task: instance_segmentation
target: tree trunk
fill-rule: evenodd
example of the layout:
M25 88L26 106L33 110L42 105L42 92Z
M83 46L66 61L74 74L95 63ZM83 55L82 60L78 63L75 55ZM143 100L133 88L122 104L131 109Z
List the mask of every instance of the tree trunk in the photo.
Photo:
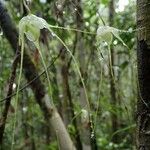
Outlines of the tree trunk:
M74 109L74 105L72 99L72 97L69 84L69 69L67 64L69 63L66 60L66 51L63 51L61 57L62 61L62 65L61 72L63 83L63 96L64 100L62 100L68 104L62 106L65 107L63 115L64 114L68 115L65 117L69 119L68 121L71 121L69 120L73 119L72 123L75 129L75 138L76 146L78 150L82 150L82 145L79 133L79 131L76 118L75 115Z
M80 95L79 99L81 108L85 109L88 113L89 120L88 121L82 122L82 128L81 133L83 141L83 150L91 150L91 149L95 150L97 149L97 145L96 140L95 133L93 133L92 122L92 120L90 120L92 117L90 119L89 105L87 101L87 98L84 87L83 86L81 80L80 82ZM80 69L81 75L84 81L86 80L86 73L87 75L86 68L86 52L85 47L84 34L79 32L77 34L77 48L79 56ZM84 25L83 10L81 4L82 6L82 0L75 0L73 1L76 11L76 19L77 29L84 31Z
M111 104L115 107L117 104L117 97L116 93L115 80L115 76L113 67L114 65L114 60L115 58L114 49L112 45L110 51L111 51L110 55L111 59L109 72L110 76L110 90L111 100ZM114 0L110 0L109 7L109 26L113 26L114 22ZM118 127L118 121L117 112L113 113L111 115L112 133L113 133L117 131ZM113 138L112 140L114 143L118 142L117 133Z
M138 33L137 50L138 70L138 93L137 114L137 149L140 150L149 150L150 148L150 1L148 0L137 0L137 25Z
M71 117L70 109L74 109L72 108L70 108L69 104L69 100L71 97L70 89L67 88L69 88L68 75L68 69L66 63L67 65L66 60L67 62L66 55L66 49L65 51L63 47L62 49L61 58L61 71L62 83L63 91L62 110L63 113L62 114L64 122L66 126L68 125L70 121L72 116Z
M86 57L85 53L84 44L83 34L81 33L77 33L77 48L79 56L80 70L83 80L85 77L85 55ZM86 122L86 125L81 125L83 126L81 132L81 136L83 140L83 146L82 144L83 150L91 150L91 141L90 139L91 135L89 122ZM81 0L75 0L76 14L76 19L77 29L82 30L84 30L83 12L81 5ZM85 94L84 88L80 80L80 100L79 98L81 108L87 109L85 110L89 113L88 109L86 93Z

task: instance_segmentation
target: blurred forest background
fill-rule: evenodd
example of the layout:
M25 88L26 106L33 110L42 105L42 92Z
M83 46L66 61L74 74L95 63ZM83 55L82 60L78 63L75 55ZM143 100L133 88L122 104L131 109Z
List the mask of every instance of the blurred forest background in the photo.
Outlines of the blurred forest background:
M65 146L72 141L78 150L128 150L135 149L135 117L137 94L136 39L136 4L135 0L35 0L31 1L15 0L4 0L0 2L0 20L1 25L0 32L0 123L0 140L1 148L5 150L13 149L18 150L55 150L59 149L66 150ZM15 71L14 64L15 51L17 50L18 40L16 40L19 22L21 18L27 15L29 8L31 13L46 20L49 24L54 26L53 30L56 34L52 34L46 29L42 29L39 40L41 49L49 77L50 84L38 50L33 43L26 39L25 50L25 55L21 80L18 98L16 98L16 93L18 85L20 66L19 64L17 68L14 82L11 86L10 78L13 70ZM126 46L118 39L114 35L110 50L106 43L99 40L97 31L99 27L104 25L113 27L120 30L119 34ZM55 108L63 121L63 123L59 117L53 118L53 108ZM74 56L73 58L64 45L56 37L57 34ZM2 12L7 14L5 20L7 25L3 27ZM49 95L49 100L45 99L45 95ZM12 94L8 99L3 99ZM65 134L59 134L59 128L60 132ZM68 29L58 28L64 27ZM54 105L51 109L50 105ZM5 27L9 30L4 30ZM34 79L38 76L37 80Z

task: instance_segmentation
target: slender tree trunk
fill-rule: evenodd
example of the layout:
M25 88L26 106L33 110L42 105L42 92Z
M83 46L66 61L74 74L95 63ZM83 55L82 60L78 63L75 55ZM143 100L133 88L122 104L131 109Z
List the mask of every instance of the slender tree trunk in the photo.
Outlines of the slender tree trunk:
M75 114L74 109L74 104L73 104L71 92L69 82L69 69L72 57L68 61L67 56L67 52L63 45L60 50L61 52L60 59L61 57L61 68L62 86L63 97L62 100L62 109L61 107L62 112L63 120L66 126L70 123L71 119L73 121L71 122L75 129L75 138L74 136L76 148L79 150L82 150L82 145L79 133L79 131ZM64 26L64 21L63 11L67 5L67 1L63 0L63 1L61 0L57 2L63 5L62 6L60 9L59 9L56 4L56 12L58 12L57 17L59 17L61 22L62 26ZM73 52L72 52L74 55L77 40L77 36L75 36L74 46L73 47ZM62 35L63 37L63 34Z
M61 65L62 63L61 70L62 83L63 91L62 105L63 106L62 110L63 114L62 112L64 122L66 125L66 127L69 123L71 118L71 114L69 113L71 108L69 108L69 99L68 99L70 95L70 89L67 88L69 88L68 77L68 69L66 63L67 59L66 61L66 49L65 51L63 47L61 55Z
M45 118L50 121L50 124L55 132L58 140L59 145L61 149L62 150L74 150L75 148L73 143L64 125L62 120L55 107L52 103L51 105L51 101L48 95L45 90L45 86L44 85L39 78L38 79L34 81L31 85L31 87L34 93L36 100L44 114ZM16 29L13 25L10 17L4 8L1 2L0 3L0 24L6 37L14 50L15 51L17 50L18 36L17 30ZM32 62L29 56L25 53L24 58L23 68L24 74L28 82L32 81L34 78L38 76L38 74L36 68Z
M83 80L85 77L85 54L84 43L83 34L81 33L77 33L77 49L79 56L80 70ZM91 150L91 144L90 140L91 134L90 129L90 125L89 121L88 124L86 121L86 125L81 125L83 126L81 132L81 136L83 140L83 150ZM76 19L77 29L82 30L84 29L83 15L83 11L81 5L81 0L75 0L76 14ZM89 113L88 111L87 98L85 94L84 88L80 80L80 99L79 99L81 107L82 108L87 109L85 110Z
M82 125L82 129L81 133L83 141L83 150L92 150L90 149L96 150L97 148L96 139L95 135L92 130L93 130L91 126L92 126L91 123L92 120L90 120L91 119L89 115L89 117L89 121L84 122ZM81 75L85 82L86 74L87 74L86 69L86 53L84 39L83 33L77 33L77 48L79 56L80 69ZM73 1L75 9L76 9L76 19L77 29L82 30L84 30L83 10L81 6L82 2L81 0L77 0ZM83 108L89 113L90 113L89 110L87 100L86 94L83 86L80 80L80 102L81 108ZM93 133L94 135L95 136L91 137Z
M114 49L112 45L110 50L111 50L110 56L111 58L109 73L110 75L110 90L111 100L111 104L115 107L117 104L117 99L116 90L115 83L115 79L114 68L113 70L115 56L114 55ZM109 25L112 26L113 26L114 18L114 0L110 0L109 7ZM111 116L112 129L112 133L116 132L118 128L118 118L116 113L112 113ZM113 137L112 141L116 143L118 141L117 134Z
M148 0L137 0L137 27L138 31L137 46L137 50L138 70L138 82L139 80L138 87L138 93L137 114L137 149L140 150L149 150L150 148L150 1Z
M66 118L70 119L68 120L73 119L73 122L72 122L75 128L76 132L75 131L75 136L76 146L78 150L82 150L82 145L80 137L78 128L77 123L77 122L74 111L74 107L71 94L69 83L68 68L69 70L68 65L69 64L65 62L67 62L65 58L66 58L66 51L62 52L61 58L62 60L62 69L61 71L63 83L63 94L64 100L62 100L67 102L67 104L62 106L65 106L64 113L67 114Z

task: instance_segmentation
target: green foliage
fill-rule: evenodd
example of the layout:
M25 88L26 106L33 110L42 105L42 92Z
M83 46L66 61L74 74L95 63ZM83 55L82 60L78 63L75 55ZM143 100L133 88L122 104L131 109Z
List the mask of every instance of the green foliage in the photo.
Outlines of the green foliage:
M109 2L109 0L102 0L102 2L101 0L102 4L107 5Z
M74 126L70 124L69 124L67 128L69 133L71 133L69 134L75 136L76 130Z

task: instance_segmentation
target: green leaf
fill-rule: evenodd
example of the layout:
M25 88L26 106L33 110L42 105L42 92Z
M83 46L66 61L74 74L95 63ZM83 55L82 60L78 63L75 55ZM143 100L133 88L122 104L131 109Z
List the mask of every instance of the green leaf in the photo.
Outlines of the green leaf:
M101 0L101 3L105 5L108 4L108 0Z
M67 127L68 130L70 134L75 135L76 131L75 127L73 125L69 124Z

